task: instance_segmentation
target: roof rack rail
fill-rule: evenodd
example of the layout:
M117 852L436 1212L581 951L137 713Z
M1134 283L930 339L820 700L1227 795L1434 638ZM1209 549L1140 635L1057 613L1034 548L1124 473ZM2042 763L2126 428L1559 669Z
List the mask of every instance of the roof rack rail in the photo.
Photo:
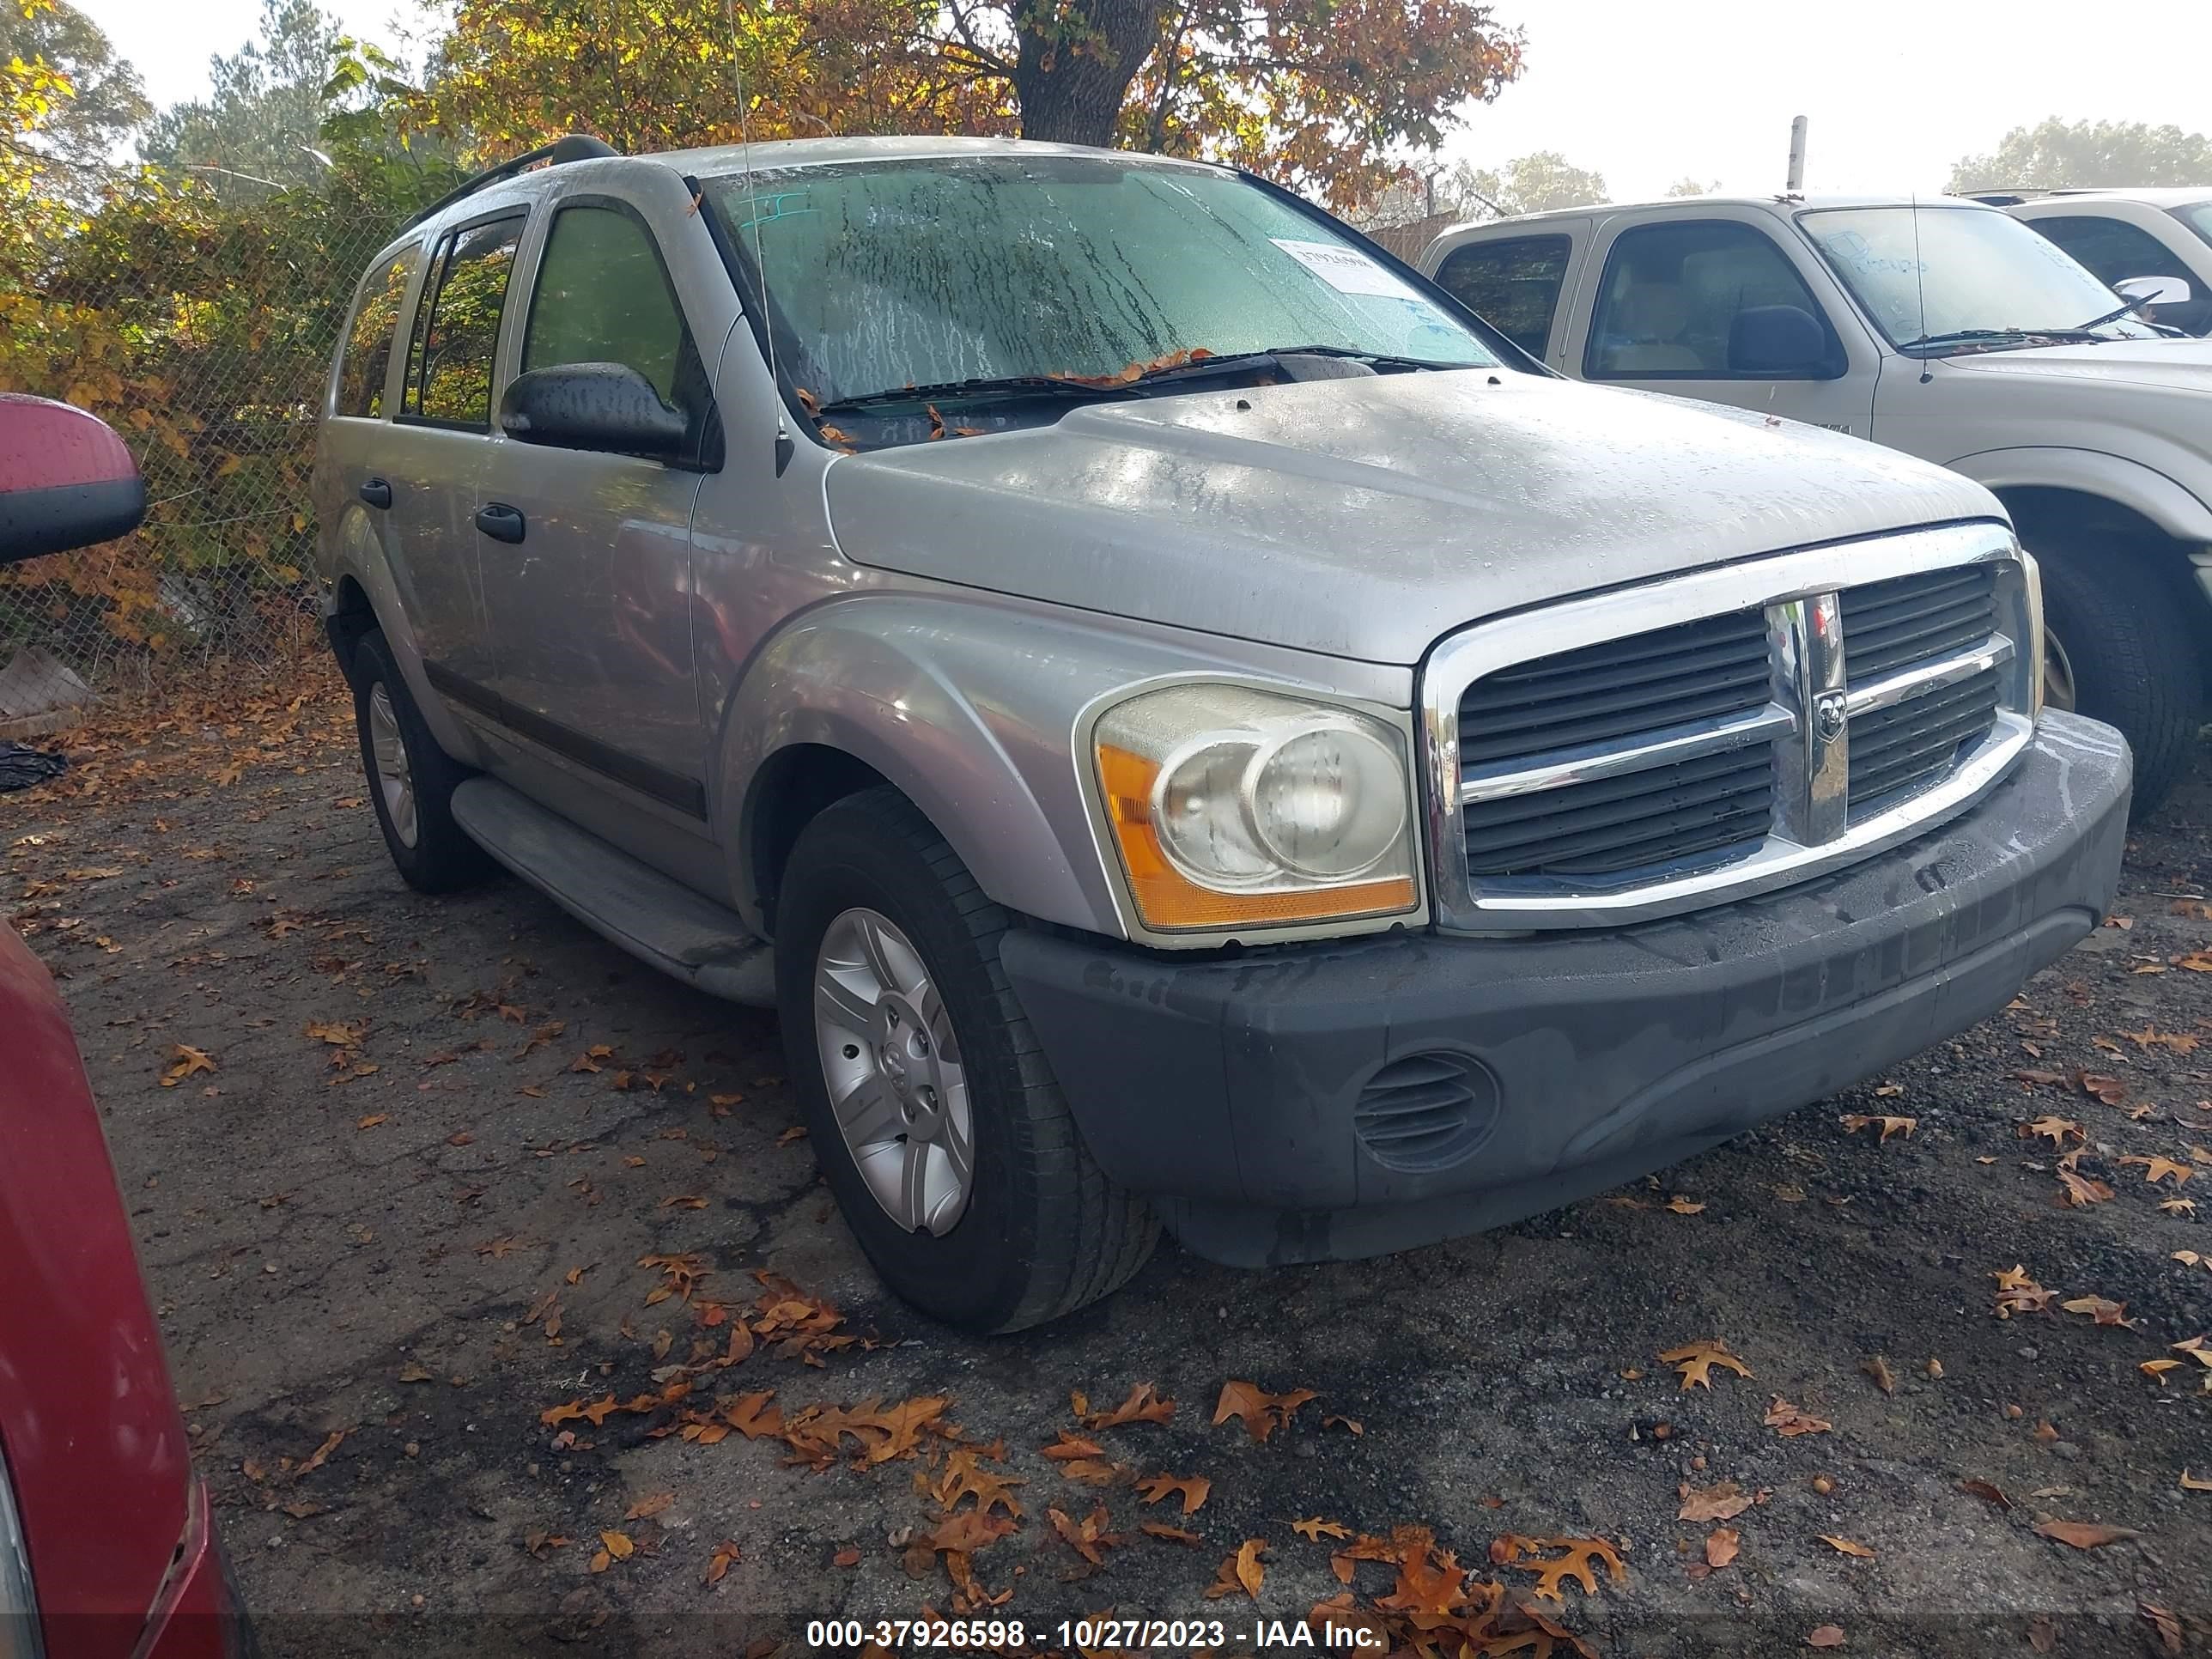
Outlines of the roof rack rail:
M532 149L468 179L465 183L412 216L401 228L402 232L411 229L444 210L447 207L489 185L512 177L541 161L551 167L578 161L620 155L621 152L593 136L571 133L545 145Z

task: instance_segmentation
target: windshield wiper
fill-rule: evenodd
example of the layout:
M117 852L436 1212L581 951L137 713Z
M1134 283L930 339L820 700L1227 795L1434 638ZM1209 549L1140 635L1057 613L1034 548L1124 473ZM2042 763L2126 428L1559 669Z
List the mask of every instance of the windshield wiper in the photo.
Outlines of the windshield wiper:
M2123 319L2139 311L2147 301L2131 298L2119 307L2096 319L2069 330L2055 331L2075 333L2083 333Z
M1030 374L979 378L917 386L888 388L822 404L821 413L845 412L914 403L964 403L975 400L1048 397L1093 399L1145 395L1141 388L1278 365L1283 358L1323 356L1401 369L1438 370L1475 366L1443 362L1342 346L1314 344L1276 347L1231 354L1218 354L1159 364L1125 380Z
M2025 338L2030 331L2018 329L1964 329L1925 335L1903 343L1899 349L1908 350L1926 347L1987 340Z
M842 398L820 405L818 414L845 412L901 404L1043 397L1094 398L1121 395L1127 388L1092 386L1060 377L1032 374L978 378L921 386L890 388Z

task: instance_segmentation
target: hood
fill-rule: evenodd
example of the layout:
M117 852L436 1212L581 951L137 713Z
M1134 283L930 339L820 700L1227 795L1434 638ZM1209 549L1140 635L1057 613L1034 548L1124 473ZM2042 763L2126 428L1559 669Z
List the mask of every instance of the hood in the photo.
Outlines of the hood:
M1508 372L1473 369L1319 381L1080 406L1053 425L838 458L824 484L834 533L845 557L880 568L1222 635L1375 662L1413 664L1443 634L1469 622L1570 595L1797 547L1942 521L2002 516L1991 495L1966 478L1861 441L1755 414Z
M1952 356L1944 360L1949 367L1977 373L2091 381L2108 385L2134 385L2212 393L2212 340L2160 337L1996 350Z

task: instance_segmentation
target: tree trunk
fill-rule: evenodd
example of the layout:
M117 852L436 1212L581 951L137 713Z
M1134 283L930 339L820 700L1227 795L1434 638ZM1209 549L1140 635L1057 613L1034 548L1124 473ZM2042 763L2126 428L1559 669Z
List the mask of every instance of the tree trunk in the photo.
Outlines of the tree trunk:
M1048 11L1049 0L1039 0L1017 15L1020 48L1013 77L1021 112L1021 136L1026 139L1110 147L1127 88L1158 40L1166 0L1062 0Z

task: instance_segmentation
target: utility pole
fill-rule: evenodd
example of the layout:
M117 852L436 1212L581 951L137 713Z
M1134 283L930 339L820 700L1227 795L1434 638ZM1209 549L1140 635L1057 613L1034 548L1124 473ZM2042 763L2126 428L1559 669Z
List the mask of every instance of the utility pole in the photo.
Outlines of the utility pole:
M1787 174L1786 190L1792 194L1802 190L1807 143L1808 118L1800 114L1792 120Z

